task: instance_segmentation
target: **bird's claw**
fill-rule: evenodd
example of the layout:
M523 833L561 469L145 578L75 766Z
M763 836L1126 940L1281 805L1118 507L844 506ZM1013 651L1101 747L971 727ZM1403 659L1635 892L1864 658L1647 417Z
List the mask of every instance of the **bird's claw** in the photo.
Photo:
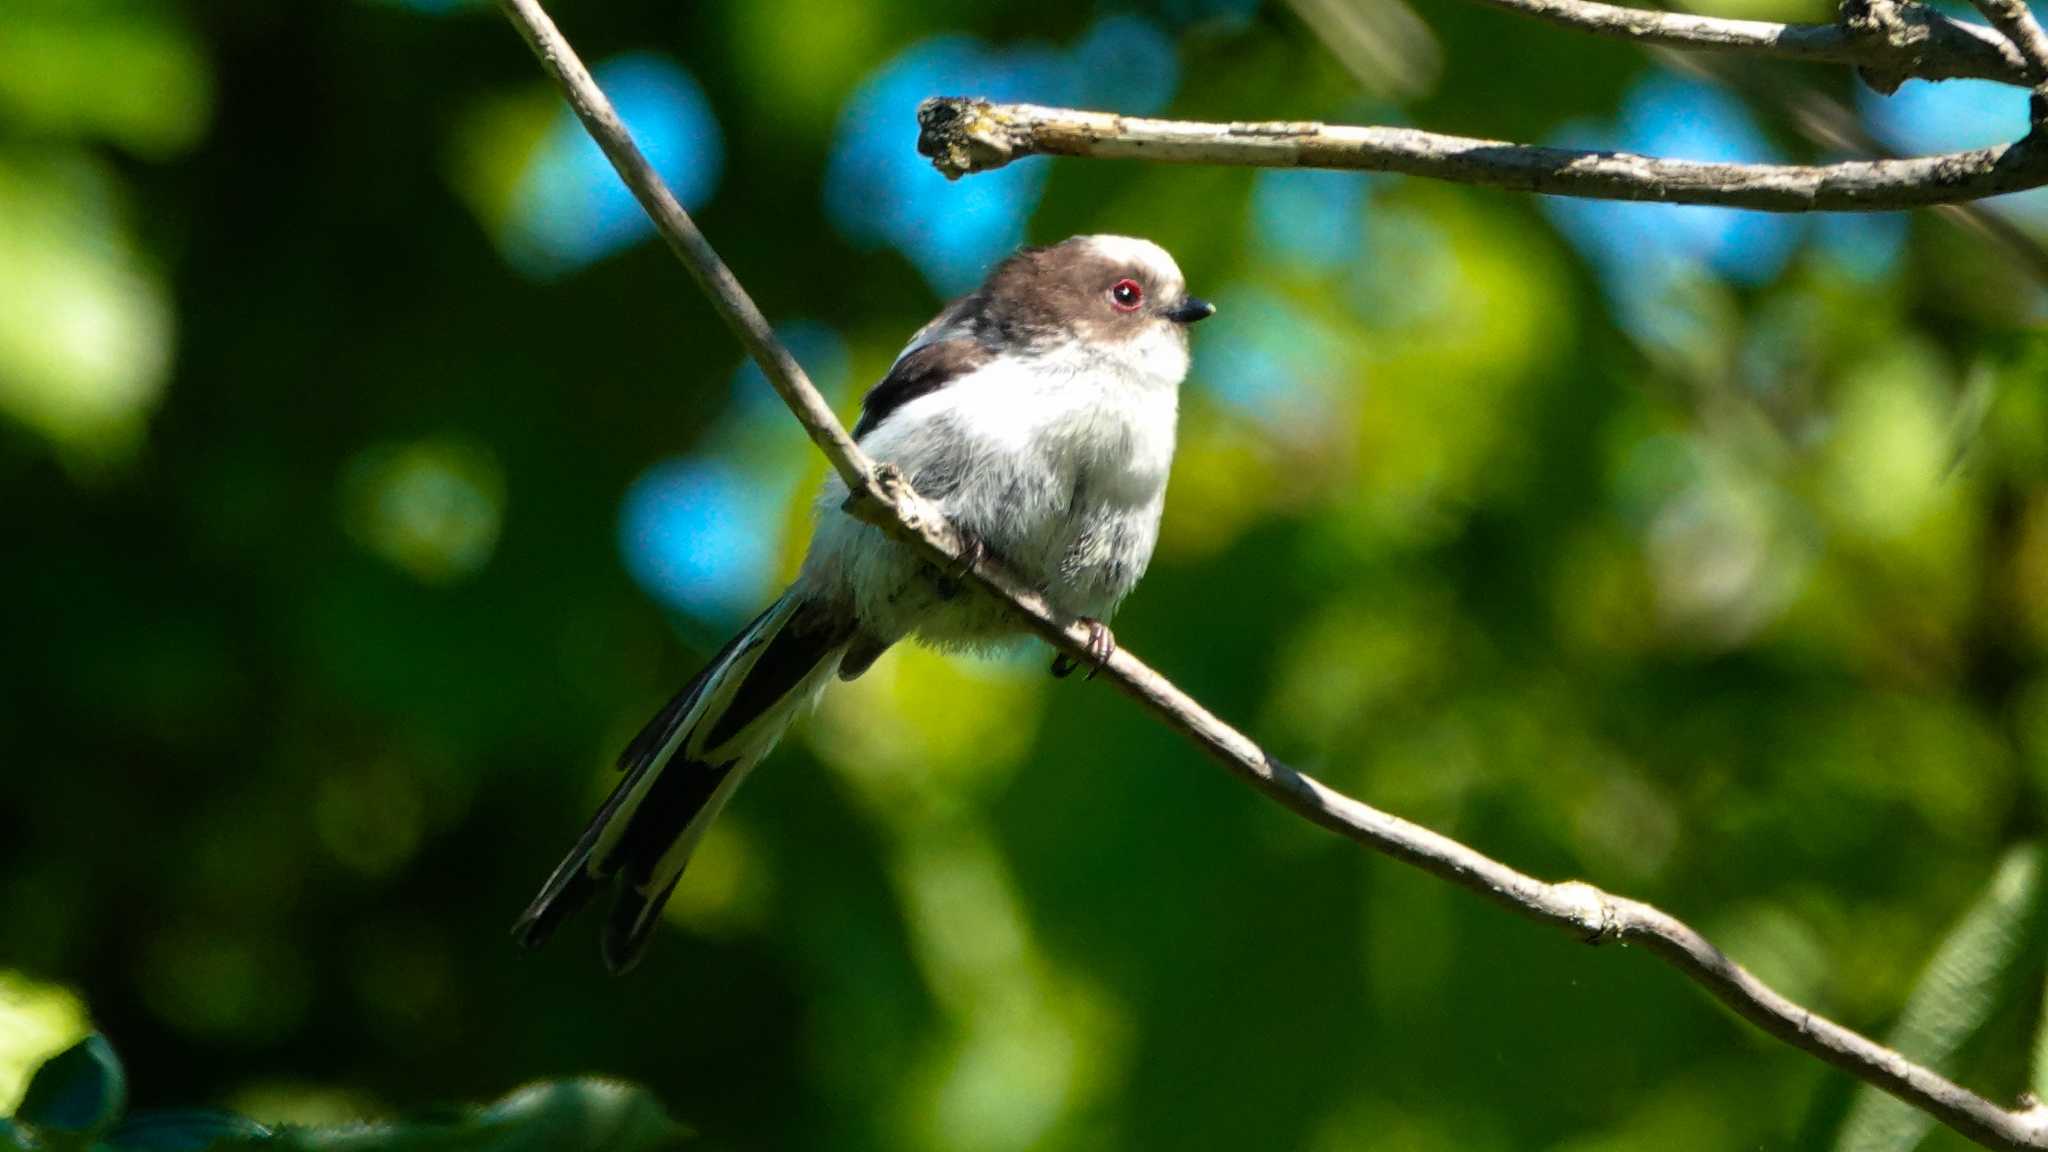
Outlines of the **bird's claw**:
M959 529L962 542L961 552L951 565L939 574L937 582L937 593L942 600L951 600L959 594L966 579L980 562L988 556L988 549L979 536Z
M1091 681L1116 652L1116 643L1111 629L1099 619L1083 618L1080 622L1089 630L1089 638L1086 645L1087 661L1091 666L1086 678ZM1062 653L1055 657L1050 670L1054 678L1065 678L1080 668L1083 661Z

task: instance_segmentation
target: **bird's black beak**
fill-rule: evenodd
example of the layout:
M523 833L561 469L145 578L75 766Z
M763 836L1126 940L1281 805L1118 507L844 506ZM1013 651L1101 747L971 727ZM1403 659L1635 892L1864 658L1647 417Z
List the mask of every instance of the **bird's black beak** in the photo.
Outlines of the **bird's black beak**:
M1178 305L1163 314L1169 319L1180 324L1192 324L1216 314L1216 307L1212 303L1195 297L1186 297Z

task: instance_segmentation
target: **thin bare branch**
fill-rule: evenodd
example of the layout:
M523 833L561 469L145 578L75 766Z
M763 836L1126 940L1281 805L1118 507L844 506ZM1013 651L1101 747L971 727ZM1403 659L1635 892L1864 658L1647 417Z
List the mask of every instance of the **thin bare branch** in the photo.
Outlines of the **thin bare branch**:
M1486 4L1580 30L1654 46L1692 50L1733 51L1856 66L1877 89L1890 93L1905 79L1981 78L2029 88L2044 74L2040 63L2032 63L1994 31L1951 19L1915 3L1852 4L1842 23L1819 25L1724 19L1627 7L1585 0L1480 0Z
M1314 122L1200 122L1164 120L1023 104L995 104L980 99L942 97L926 100L919 110L919 149L948 178L988 171L1033 154L1138 159L1169 163L1386 171L1520 191L1589 198L1728 206L1782 212L1892 210L1966 201L2048 185L2048 154L2030 138L2009 145L1909 159L1859 161L1813 166L1713 163L1664 159L1619 152L1565 149L1445 135L1406 128L1326 125Z
M535 2L508 0L503 7L545 69L562 90L571 107L688 271L777 391L852 492L868 486L871 467L797 361L777 339L769 323L638 148L607 98L543 9Z
M1588 943L1634 940L1772 1035L1889 1092L1986 1146L2005 1149L2048 1149L2048 1109L2010 1112L1878 1043L1792 1003L1734 963L1695 930L1664 912L1578 882L1546 883L1481 854L1466 845L1345 796L1279 762L1127 651L1118 650L1103 671L1112 683L1260 792L1317 825L1459 885L1528 918L1564 929ZM958 564L960 538L932 506L916 495L893 467L875 464L853 443L791 355L781 346L747 295L645 162L608 103L536 0L499 1L670 243L815 441L854 490L849 509L946 567ZM1005 568L985 561L972 568L978 583L1013 607L1020 622L1076 658L1087 658L1088 631L1061 617Z
M1768 73L1735 57L1713 57L1654 49L1651 53L1672 70L1717 82L1753 100L1774 103L1793 131L1818 148L1896 158L1897 153L1873 136L1850 104L1808 79ZM2048 247L2000 212L1994 203L1975 202L1937 206L1933 211L1985 240L1990 248L2038 283L2048 285Z
M2048 35L2033 15L2025 0L1972 0L1975 6L2005 37L2031 66L2037 77L2048 76ZM2032 109L2034 122L2038 124L2048 115L2042 99L2036 98ZM2048 85L2037 80L2035 91L2039 95Z

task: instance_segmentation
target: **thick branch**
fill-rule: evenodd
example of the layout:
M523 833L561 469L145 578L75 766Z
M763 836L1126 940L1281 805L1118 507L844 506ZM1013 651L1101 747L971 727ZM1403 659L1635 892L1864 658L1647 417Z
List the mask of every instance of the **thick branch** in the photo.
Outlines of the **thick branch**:
M1552 884L1527 876L1456 841L1344 796L1281 763L1126 651L1118 650L1104 669L1111 682L1261 792L1316 824L1457 884L1533 920L1559 927L1586 941L1637 940L1763 1030L1860 1077L1992 1148L2048 1149L2048 1115L2010 1112L1847 1028L1814 1015L1785 999L1731 961L1695 930L1652 907L1576 882ZM959 535L888 466L874 464L855 445L741 288L642 158L605 99L536 0L500 1L662 232L853 491L849 509L942 565L954 565L961 551ZM1061 617L1010 572L986 561L974 567L975 579L1014 608L1019 621L1070 655L1086 659L1089 632Z
M1889 92L1905 79L1981 78L2029 88L2043 73L2004 38L1988 29L1956 21L1914 3L1887 3L1847 14L1843 24L1788 24L1707 17L1626 7L1586 0L1480 0L1495 7L1536 17L1576 29L1661 47L1698 50L1729 50L1857 66L1878 89Z
M1771 211L1881 211L1967 201L2048 184L2048 155L2029 138L2010 145L1925 157L1805 166L1712 163L1662 159L1617 152L1554 148L1444 135L1405 128L1337 126L1311 122L1197 122L1164 120L1023 104L995 104L979 99L940 97L926 100L919 109L919 149L949 179L997 168L1034 154L1151 160L1155 162L1386 171L1522 191L1589 198L1730 206Z

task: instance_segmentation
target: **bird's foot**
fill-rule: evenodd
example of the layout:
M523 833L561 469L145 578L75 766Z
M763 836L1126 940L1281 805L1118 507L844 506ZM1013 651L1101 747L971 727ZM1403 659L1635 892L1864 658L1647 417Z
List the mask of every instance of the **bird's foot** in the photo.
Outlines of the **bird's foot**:
M967 578L979 563L987 557L989 552L985 544L978 535L956 527L962 541L962 548L959 555L951 565L939 574L936 584L937 593L941 600L950 601L959 595Z
M1082 618L1081 622L1088 630L1090 635L1086 645L1088 660L1091 666L1086 679L1092 680L1107 663L1116 651L1116 643L1111 629L1098 618ZM1051 675L1056 678L1065 678L1081 667L1083 661L1062 653L1055 657L1051 667Z

